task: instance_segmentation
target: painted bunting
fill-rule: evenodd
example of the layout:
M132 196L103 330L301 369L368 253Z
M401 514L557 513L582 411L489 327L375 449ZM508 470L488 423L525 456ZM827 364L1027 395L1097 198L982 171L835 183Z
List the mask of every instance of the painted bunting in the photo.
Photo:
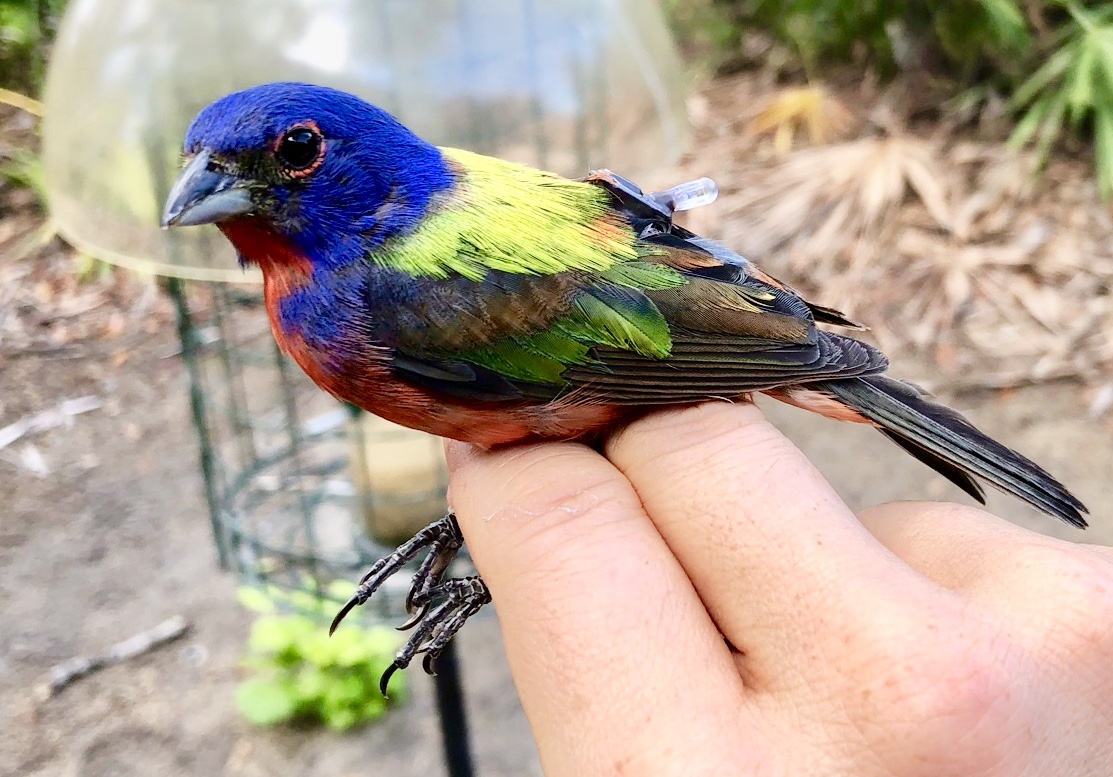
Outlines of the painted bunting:
M436 147L418 138L387 113L347 93L301 83L273 83L228 95L200 111L183 143L188 162L168 197L163 217L165 227L216 223L245 262L262 268L267 310L276 340L318 385L343 400L399 424L484 446L598 436L655 409L716 398L746 400L755 391L837 420L869 424L981 502L984 496L973 475L1079 528L1086 508L1042 468L980 432L958 413L929 401L916 386L884 376L888 359L869 344L816 326L859 327L837 311L810 302L742 257L673 223L673 204L604 170L577 181L458 149ZM490 599L480 578L444 579L445 569L463 542L454 518L449 514L374 566L336 622L405 562L427 550L408 602L416 632L395 663L398 668L424 653L427 667L467 617Z

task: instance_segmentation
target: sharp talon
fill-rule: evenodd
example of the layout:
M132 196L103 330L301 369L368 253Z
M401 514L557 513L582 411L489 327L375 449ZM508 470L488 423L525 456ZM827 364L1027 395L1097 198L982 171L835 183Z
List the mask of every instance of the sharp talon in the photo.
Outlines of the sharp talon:
M329 636L333 635L340 623L353 608L361 604L360 597L358 594L348 600L334 618L329 629Z
M423 658L422 665L423 669L427 675L436 676L436 671L435 664L437 655L431 653L427 653Z
M386 698L390 680L395 673L408 667L416 655L421 655L424 672L435 676L437 657L467 619L492 600L484 582L476 576L446 580L444 575L462 547L463 539L454 516L450 514L426 527L388 556L376 562L363 578L354 595L343 605L330 626L329 635L333 634L343 619L357 606L361 605L374 595L384 581L424 551L425 555L415 571L406 600L407 620L398 630L411 630L409 639L380 678L379 690Z
M418 590L418 586L415 578L415 583L407 593L405 601L405 610L407 613L412 615L414 611L414 599Z
M425 601L417 612L410 611L411 614L407 621L397 627L397 631L406 631L412 628L424 619L429 610L430 604Z
M396 661L389 666L384 672L380 679L379 687L381 694L384 698L389 697L387 693L389 682L395 672L402 668Z

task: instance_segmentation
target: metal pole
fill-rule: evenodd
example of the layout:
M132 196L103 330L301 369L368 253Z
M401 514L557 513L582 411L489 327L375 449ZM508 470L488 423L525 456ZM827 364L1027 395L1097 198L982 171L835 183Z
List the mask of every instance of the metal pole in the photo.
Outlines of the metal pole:
M448 777L474 777L474 771L467 725L464 699L454 639L448 643L436 662L437 674L433 677Z
M219 502L216 490L216 464L211 432L208 424L199 351L196 334L183 281L177 278L171 277L166 279L166 289L175 306L182 360L188 376L191 415L198 441L200 462L205 498L209 509L211 529L217 549L220 567L225 570L229 569L229 557L225 532L222 526Z

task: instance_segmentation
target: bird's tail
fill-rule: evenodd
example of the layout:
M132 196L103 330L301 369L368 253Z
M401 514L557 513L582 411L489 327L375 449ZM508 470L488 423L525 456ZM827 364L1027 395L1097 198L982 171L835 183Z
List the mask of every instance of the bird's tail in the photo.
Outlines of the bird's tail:
M876 374L866 377L824 382L808 386L826 391L880 427L883 432L909 453L947 478L983 503L983 492L971 475L980 476L998 488L1023 500L1043 511L1078 527L1085 528L1087 508L1061 484L1039 466L982 433L957 412L926 400L915 386Z

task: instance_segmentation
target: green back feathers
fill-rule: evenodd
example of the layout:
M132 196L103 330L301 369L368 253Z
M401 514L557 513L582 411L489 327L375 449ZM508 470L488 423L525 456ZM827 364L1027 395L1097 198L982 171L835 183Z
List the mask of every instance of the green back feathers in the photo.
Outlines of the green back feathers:
M535 383L560 384L566 367L597 364L589 350L596 345L634 351L648 357L663 359L671 353L672 339L668 324L654 303L639 291L599 286L578 295L569 314L555 321L549 329L528 335L509 337L491 345L457 354L458 358L487 367L508 377Z
M445 279L458 275L476 282L476 294L482 294L482 282L491 270L536 277L536 283L546 283L546 276L572 272L584 279L568 308L552 319L548 328L527 334L518 334L453 353L453 357L492 369L513 379L546 384L560 384L566 367L593 364L592 347L609 346L660 359L668 356L673 345L667 320L644 292L681 287L688 282L677 270L649 260L656 250L637 240L629 223L611 208L608 192L593 184L569 179L505 161L455 149L441 149L461 175L457 189L428 216L416 232L388 243L372 256L374 262L415 276Z
M629 227L610 211L607 193L594 185L463 150L444 148L441 153L461 172L457 190L411 234L388 243L372 256L377 263L417 276L441 278L457 275L479 281L491 270L540 275L572 270L600 271L620 262L639 258Z

